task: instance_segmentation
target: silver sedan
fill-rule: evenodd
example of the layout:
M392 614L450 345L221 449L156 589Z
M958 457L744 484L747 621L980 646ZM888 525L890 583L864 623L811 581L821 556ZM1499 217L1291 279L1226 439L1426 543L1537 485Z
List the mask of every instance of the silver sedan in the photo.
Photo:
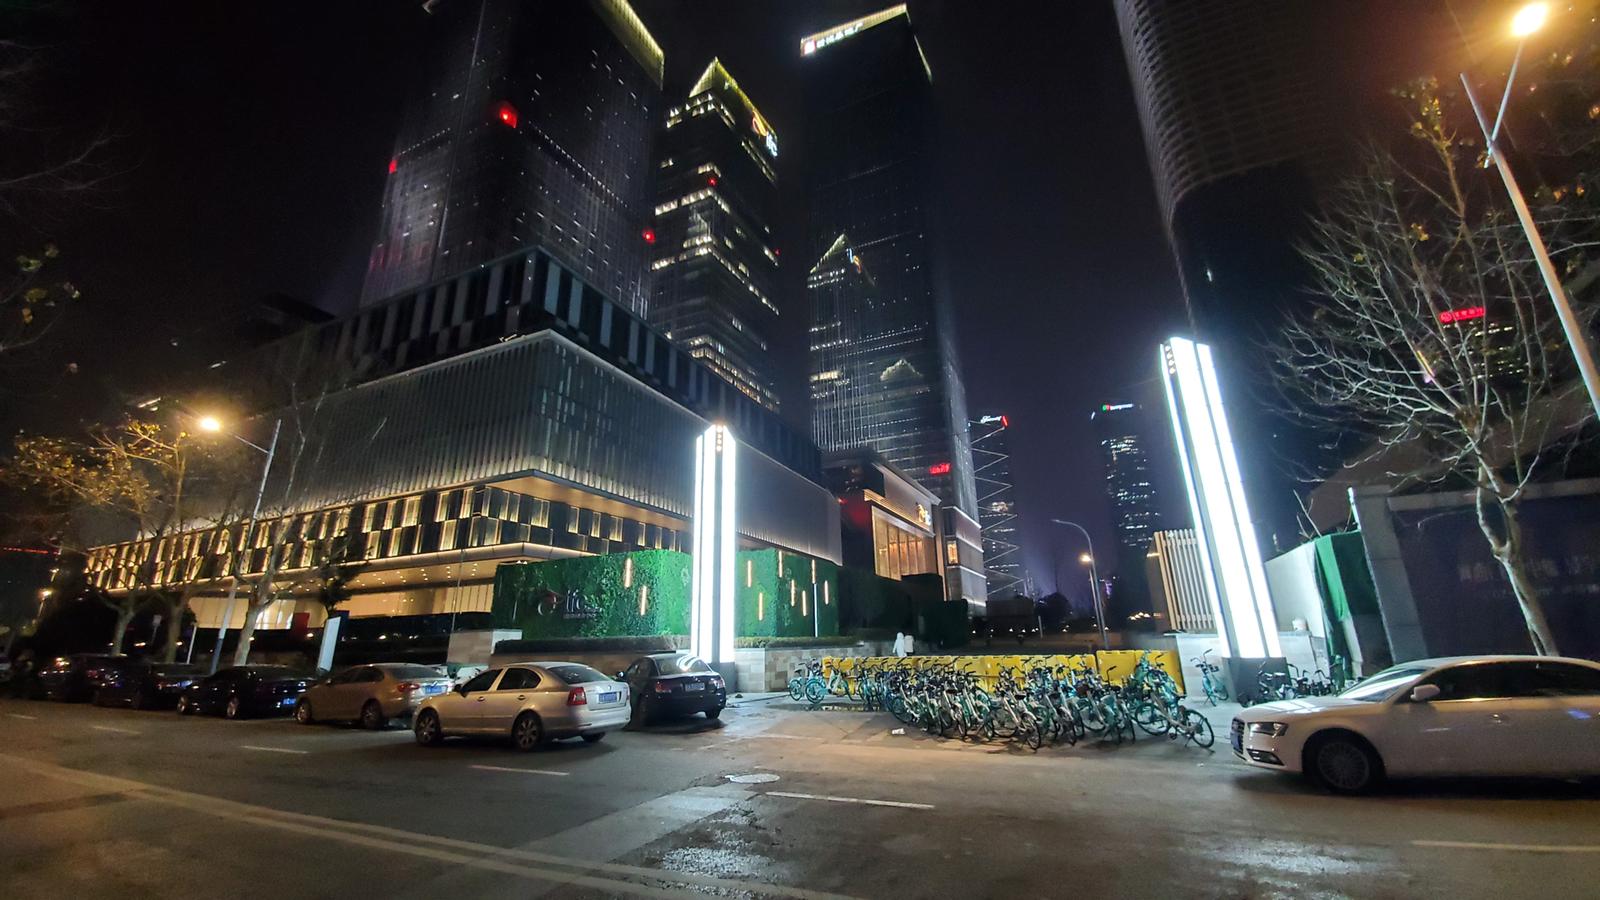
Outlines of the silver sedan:
M446 736L463 735L506 736L521 750L531 750L550 740L577 737L592 743L602 739L606 731L623 727L630 717L629 688L583 663L545 661L517 663L485 670L447 694L425 699L413 718L413 729L419 746L437 746Z

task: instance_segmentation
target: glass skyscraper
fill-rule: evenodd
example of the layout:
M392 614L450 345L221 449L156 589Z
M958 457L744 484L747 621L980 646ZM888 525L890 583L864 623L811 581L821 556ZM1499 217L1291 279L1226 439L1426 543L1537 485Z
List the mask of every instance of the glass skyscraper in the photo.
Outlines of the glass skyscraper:
M654 295L649 321L687 352L761 405L776 411L779 403L771 374L769 340L777 327L779 313L775 298L778 259L768 224L776 204L778 135L721 63L714 58L690 91L685 103L668 109L659 165L653 262Z
M1008 441L1009 419L1006 415L984 415L970 424L970 439L975 465L974 475L978 493L979 514L988 597L1001 598L1017 595L1026 582L1017 532L1018 517L1010 466Z
M1104 455L1106 488L1113 510L1113 522L1120 563L1125 566L1141 566L1153 532L1159 527L1160 518L1150 464L1145 444L1146 424L1142 411L1135 403L1102 404L1091 416Z
M975 520L978 512L963 386L958 370L948 298L937 290L929 244L931 73L903 4L806 37L800 42L810 138L808 148L809 260L816 261L808 280L814 434L824 451L870 447Z
M637 313L647 309L648 215L653 193L650 166L664 66L663 53L625 0L573 0L561 3L530 3L523 0L430 0L425 6L434 19L430 50L416 60L418 82L404 111L385 188L380 225L362 295L363 306L445 279L531 245L542 247L581 278Z

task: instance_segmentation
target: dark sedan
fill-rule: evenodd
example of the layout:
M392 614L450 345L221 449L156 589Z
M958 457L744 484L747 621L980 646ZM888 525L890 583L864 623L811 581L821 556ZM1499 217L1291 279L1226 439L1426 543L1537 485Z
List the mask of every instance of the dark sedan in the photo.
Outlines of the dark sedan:
M38 690L45 699L67 702L84 702L91 699L108 670L127 662L127 657L104 654L76 654L71 656L59 657L38 672Z
M141 660L130 660L125 663L106 669L98 687L93 694L93 704L100 706L126 706L136 709L173 709L183 692L205 676L204 667L177 663L164 663Z
M703 712L708 719L717 719L726 704L726 687L723 678L701 659L688 653L668 652L654 654L637 659L617 678L629 685L633 703L631 725L643 725L659 717L686 716Z
M316 681L316 676L284 666L266 665L247 665L226 668L189 686L179 697L176 708L180 714L220 714L228 718L288 714L308 687Z

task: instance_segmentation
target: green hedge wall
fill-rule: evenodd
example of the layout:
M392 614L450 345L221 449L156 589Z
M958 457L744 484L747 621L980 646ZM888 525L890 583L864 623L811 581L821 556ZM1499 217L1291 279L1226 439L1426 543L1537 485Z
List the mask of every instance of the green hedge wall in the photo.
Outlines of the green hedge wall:
M791 552L764 549L738 552L735 575L739 593L737 634L742 637L807 637L815 634L830 635L839 633L839 596L838 567L830 562ZM805 593L802 615L801 591Z
M690 555L670 550L650 550L552 561L501 564L496 571L492 609L495 628L520 628L524 639L688 634L691 588ZM622 587L629 559L633 566L631 587ZM648 585L644 612L640 614L640 591Z

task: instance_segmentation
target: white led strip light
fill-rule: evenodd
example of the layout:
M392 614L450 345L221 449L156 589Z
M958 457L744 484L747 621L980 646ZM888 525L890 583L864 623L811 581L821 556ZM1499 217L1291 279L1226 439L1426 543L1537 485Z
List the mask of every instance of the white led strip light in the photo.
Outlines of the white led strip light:
M1259 548L1245 498L1233 441L1223 408L1217 377L1209 346L1174 337L1162 349L1162 361L1171 415L1207 579L1207 594L1217 621L1224 654L1250 658L1282 655Z
M735 657L736 593L736 536L735 441L726 426L714 425L697 439L695 457L695 500L693 530L694 548L690 634L690 652L711 663L732 663Z

